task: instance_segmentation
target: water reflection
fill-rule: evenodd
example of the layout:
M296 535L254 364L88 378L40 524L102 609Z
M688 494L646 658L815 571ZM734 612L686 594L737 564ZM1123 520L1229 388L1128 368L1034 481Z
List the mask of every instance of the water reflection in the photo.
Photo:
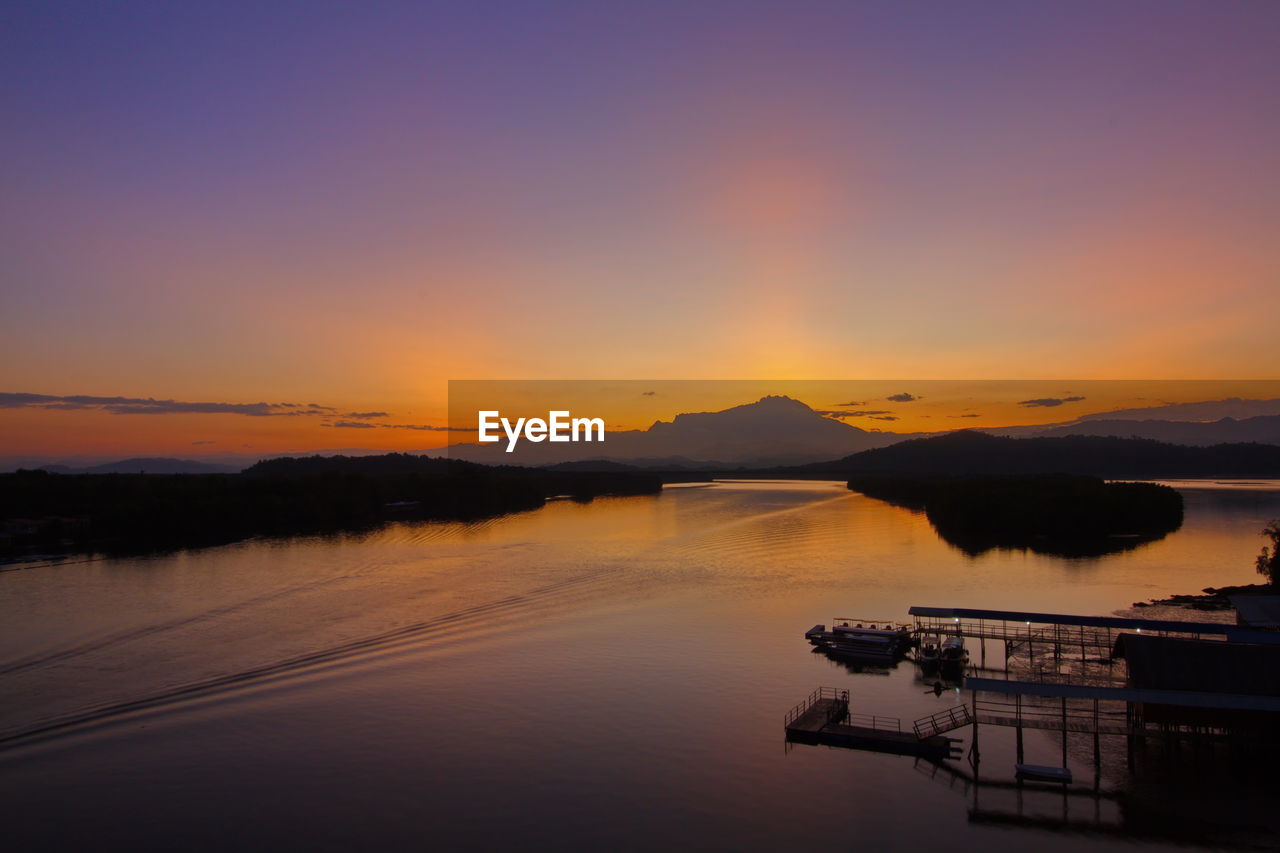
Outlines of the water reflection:
M1119 534L1103 537L1062 538L1045 536L1028 537L1014 544L1002 539L970 535L964 532L943 527L937 529L941 537L966 555L976 557L993 550L1023 550L1045 555L1072 558L1097 558L1140 548L1166 538L1171 533L1145 534Z
M1086 561L1014 550L965 555L941 540L923 517L846 491L843 483L724 483L669 489L658 497L556 502L535 512L472 524L403 523L360 535L254 542L152 558L69 564L0 574L0 723L9 735L77 718L80 724L0 749L8 844L25 848L208 849L490 848L503 845L637 849L668 845L709 849L788 849L853 838L871 850L935 846L939 840L996 851L1025 849L1029 836L969 817L970 803L953 788L921 778L910 758L819 748L776 750L784 711L819 683L848 688L858 710L912 720L952 706L958 698L947 680L939 692L914 663L863 667L811 653L802 631L834 611L903 618L911 604L1107 614L1133 601L1252 581L1260 517L1280 517L1280 494L1259 492L1247 501L1188 490L1184 529L1141 548ZM1100 787L1126 799L1103 800L1104 816L1122 829L1089 835L1097 849L1180 846L1181 836L1145 834L1139 814L1194 814L1198 778L1129 768L1123 750L1104 747ZM1228 773L1215 783L1223 793L1198 812L1243 833L1276 826L1269 807ZM1012 774L1013 746L994 736L983 742L981 809L1007 809L984 782ZM1033 838L1040 850L1076 850L1076 829L1065 823ZM1092 750L1071 740L1070 762L1092 779ZM1028 751L1057 752L1047 734L1028 734Z

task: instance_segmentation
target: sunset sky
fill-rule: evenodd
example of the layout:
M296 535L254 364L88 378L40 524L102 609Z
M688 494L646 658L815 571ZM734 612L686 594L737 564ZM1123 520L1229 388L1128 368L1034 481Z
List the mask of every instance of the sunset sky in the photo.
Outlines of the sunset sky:
M447 380L492 378L1045 379L1045 394L1067 394L1074 379L1277 379L1280 302L1280 4L1263 2L755 3L670 3L99 3L9 2L0 7L0 170L0 392L41 398L0 397L0 453L17 454L260 452L351 447L424 448L443 442L418 426L445 424ZM373 412L402 429L335 430L333 422Z

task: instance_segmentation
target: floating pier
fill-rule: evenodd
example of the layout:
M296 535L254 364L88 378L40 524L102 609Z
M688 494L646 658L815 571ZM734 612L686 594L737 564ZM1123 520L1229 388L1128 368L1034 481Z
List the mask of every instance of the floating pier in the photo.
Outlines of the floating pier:
M1096 788L1101 767L1101 736L1127 737L1130 761L1150 738L1193 745L1227 743L1235 754L1258 749L1280 750L1280 632L1265 632L1229 624L960 608L910 607L913 627L876 620L842 628L880 633L896 629L917 643L968 637L982 642L980 672L997 674L985 668L985 640L1004 643L1004 678L968 676L963 683L971 701L903 725L898 718L852 713L847 689L819 688L785 717L787 740L938 758L956 758L958 740L945 733L971 726L969 754L976 780L982 726L1013 728L1016 741L1017 779L1069 784L1068 735L1084 735L1092 741ZM1061 765L1032 765L1024 757L1024 730L1044 730L1060 735ZM1028 665L1022 679L1010 678L1010 658L1025 651ZM816 626L804 635L812 642L828 639L824 626ZM1126 664L1123 674L1114 665L1119 658ZM1063 671L1063 661L1080 666Z
M948 730L938 714L913 723L912 731L904 732L900 718L853 713L850 709L849 692L843 689L820 687L792 709L785 717L785 730L788 741L917 756L938 760L959 757L953 739L943 736L941 732ZM959 716L965 719L951 728L969 724L967 708L957 705ZM947 720L954 720L949 710Z

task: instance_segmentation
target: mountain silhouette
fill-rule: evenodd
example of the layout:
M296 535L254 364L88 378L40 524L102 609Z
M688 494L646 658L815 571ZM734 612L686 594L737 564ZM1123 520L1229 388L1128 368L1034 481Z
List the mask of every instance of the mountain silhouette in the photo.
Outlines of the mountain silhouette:
M38 466L38 470L61 474L99 474L120 473L135 474L139 473L156 474L192 474L237 473L241 467L185 459L154 457L140 457L127 459L85 467L73 467L55 464Z
M845 474L987 474L1000 475L1061 473L1123 478L1238 477L1271 478L1280 477L1280 446L1254 443L1221 444L1208 447L1190 447L1146 439L1103 436L1078 436L1019 438L999 437L976 431L961 431L932 437L912 439L884 448L872 449L823 465L804 466L809 470Z
M1084 415L1078 419L1084 421L1102 419L1151 420L1210 422L1228 418L1240 420L1263 416L1280 415L1280 398L1264 399L1247 399L1233 397L1220 400L1182 403L1171 403L1158 406L1123 409Z
M548 465L588 460L602 460L635 464L642 459L649 468L655 463L679 460L682 467L767 467L802 464L830 459L903 440L904 435L866 431L818 413L802 402L786 396L766 396L757 401L714 412L681 413L669 421L657 421L645 430L607 431L604 443L560 443L519 441L512 453L505 453L506 442L489 445L467 444L450 447L450 457L491 464Z
M1253 442L1280 445L1280 415L1262 415L1241 419L1225 417L1210 422L1151 419L1136 420L1132 419L1107 418L1099 415L1089 415L1076 423L990 429L982 430L988 434L1009 437L1085 435L1146 438L1169 443L1196 446L1208 446L1225 443Z

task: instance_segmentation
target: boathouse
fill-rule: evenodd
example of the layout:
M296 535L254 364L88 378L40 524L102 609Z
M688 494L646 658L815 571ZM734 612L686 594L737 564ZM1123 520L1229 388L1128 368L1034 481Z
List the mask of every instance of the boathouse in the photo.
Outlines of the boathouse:
M1133 717L1145 725L1274 740L1280 728L1280 645L1198 640L1123 633L1117 640L1114 655L1127 663L1127 686L1141 692L1143 700L1130 703Z

